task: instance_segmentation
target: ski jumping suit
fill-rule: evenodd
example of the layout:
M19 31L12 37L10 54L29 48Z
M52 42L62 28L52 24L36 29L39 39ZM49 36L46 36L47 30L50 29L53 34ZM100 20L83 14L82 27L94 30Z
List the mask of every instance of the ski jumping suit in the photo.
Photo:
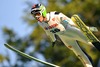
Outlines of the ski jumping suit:
M77 42L82 42L86 44L90 44L88 42L88 40L78 28L73 25L75 25L73 21L62 13L61 13L54 11L53 12L47 13L46 18L47 18L47 22L38 22L38 23L45 31L48 36L50 36L52 41L54 42L56 39L54 35L55 34L59 36L62 41L66 46L67 47L75 53L77 57L81 60L85 67L93 67L91 62L85 52L80 48L78 44L80 44Z

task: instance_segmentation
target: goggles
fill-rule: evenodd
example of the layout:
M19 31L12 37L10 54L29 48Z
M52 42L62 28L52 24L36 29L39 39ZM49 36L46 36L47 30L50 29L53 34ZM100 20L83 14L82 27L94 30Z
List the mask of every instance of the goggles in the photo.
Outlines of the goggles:
M41 10L37 8L31 10L31 14L35 15L39 13L41 14Z

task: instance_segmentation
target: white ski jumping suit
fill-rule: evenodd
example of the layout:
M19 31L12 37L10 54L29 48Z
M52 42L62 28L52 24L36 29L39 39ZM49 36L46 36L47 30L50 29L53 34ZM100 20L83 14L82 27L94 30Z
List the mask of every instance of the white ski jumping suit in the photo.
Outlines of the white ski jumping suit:
M54 37L54 34L58 35L62 41L65 45L67 47L75 53L77 57L81 60L85 67L93 67L91 62L87 56L81 49L78 44L78 41L81 42L88 44L90 43L88 43L89 41L77 27L75 27L75 25L73 21L69 18L63 14L55 11L52 12L48 13L47 13L46 17L48 22L38 22L38 23L45 31L47 35L51 37L51 38L53 42L57 39Z

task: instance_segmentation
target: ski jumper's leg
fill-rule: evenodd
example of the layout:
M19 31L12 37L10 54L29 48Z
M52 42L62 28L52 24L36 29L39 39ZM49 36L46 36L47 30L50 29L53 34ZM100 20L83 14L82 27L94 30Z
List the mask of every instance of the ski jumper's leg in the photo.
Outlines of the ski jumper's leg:
M78 45L77 41L79 41L87 44L89 42L88 39L78 28L70 26L71 25L67 25L66 27L66 31L56 33L60 38L65 45L76 54L77 57L81 60L85 67L93 67L91 62L87 56L81 49Z
M66 31L56 33L58 34L56 35L61 35L68 39L75 40L85 43L90 45L88 38L81 32L78 28L70 26L71 25L67 25L66 27Z
M84 49L80 47L80 45L84 45L85 44L78 41L76 41L79 46L81 49L85 54L91 62L93 66L93 61L91 57L83 50Z
M76 54L76 55L81 61L85 67L93 67L91 62L87 56L81 49L78 45L77 41L73 40L69 40L64 38L61 36L59 36L65 45Z

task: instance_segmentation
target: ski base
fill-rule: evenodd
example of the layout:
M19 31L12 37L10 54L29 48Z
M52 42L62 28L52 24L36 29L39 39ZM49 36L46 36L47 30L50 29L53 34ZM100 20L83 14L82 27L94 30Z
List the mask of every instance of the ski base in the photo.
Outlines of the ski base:
M100 42L92 32L88 29L84 23L80 18L78 15L73 15L71 18L72 20L77 26L85 35L94 46L100 51Z

